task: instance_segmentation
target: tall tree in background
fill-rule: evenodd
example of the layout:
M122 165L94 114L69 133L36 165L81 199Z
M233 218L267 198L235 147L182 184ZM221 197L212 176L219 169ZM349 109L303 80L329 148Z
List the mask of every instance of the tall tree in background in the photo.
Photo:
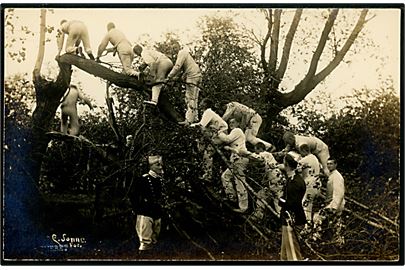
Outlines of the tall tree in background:
M348 34L345 39L338 40L333 37L334 33L334 27L338 17L339 9L333 9L329 11L324 10L322 14L326 20L317 42L316 47L310 48L312 51L307 71L301 80L290 91L281 91L280 86L290 63L291 50L293 46L295 36L303 15L304 9L298 9L296 10L283 43L280 36L280 31L282 23L282 17L283 13L281 9L268 9L263 11L267 24L267 32L264 38L261 39L256 37L256 41L260 48L260 61L264 74L262 86L262 91L266 93L266 100L268 103L267 116L276 115L284 109L301 101L321 82L336 69L336 68L343 60L357 38L367 21L366 17L368 13L367 9L362 9L356 23ZM333 49L330 61L323 64L321 69L320 63L325 60L325 53L325 48L330 45ZM317 34L313 32L306 35L314 35Z
M261 74L256 63L256 59L252 50L253 46L249 42L242 34L234 22L232 18L212 16L213 17L204 17L200 25L202 32L202 38L198 43L196 47L195 58L199 63L203 73L202 90L202 96L209 96L220 106L224 103L235 100L241 100L248 105L254 104L258 93L258 84Z
M202 96L209 96L220 105L231 100L238 100L254 108L263 115L268 112L267 118L272 120L282 109L297 103L316 87L316 77L330 65L330 72L334 70L332 63L343 49L335 37L334 29L326 29L336 23L337 10L334 18L325 11L326 24L312 56L309 69L304 78L294 89L288 102L288 92L282 90L281 81L286 78L286 74L276 79L277 74L287 73L288 65L293 65L293 48L287 41L292 41L302 16L302 10L296 11L290 28L286 36L281 61L277 55L281 48L276 41L280 39L282 26L281 19L283 12L279 11L265 10L269 25L267 41L261 46L261 59L256 57L252 45L230 18L206 17L201 25L203 32L202 40L198 42L193 56L198 60L204 74L203 91ZM171 199L177 203L171 210L175 211L182 220L179 224L189 224L195 221L198 226L189 226L194 229L204 223L211 225L215 223L236 225L216 218L225 216L215 203L212 213L199 205L206 205L204 196L196 196L204 193L198 191L201 156L194 143L200 136L171 123L164 123L159 119L153 124L140 128L144 119L150 120L150 117L143 117L142 104L143 96L136 91L124 91L118 87L111 90L117 99L116 110L117 122L122 135L133 134L137 151L147 144L150 151L159 150L166 158L167 178L170 185ZM32 118L32 129L27 131L29 142L33 147L34 158L29 159L19 152L13 152L7 156L8 165L14 165L8 157L14 156L31 163L20 166L31 173L38 174L43 153L49 143L45 133L55 124L54 117L61 97L69 84L71 75L70 64L80 65L85 72L102 74L100 65L73 55L65 55L59 63L60 71L56 81L48 81L40 74L44 49L45 19L46 10L41 10L41 30L38 60L33 73L37 106ZM302 113L306 122L310 122L313 128L331 137L340 138L342 133L351 134L343 137L348 141L359 129L353 128L347 132L341 130L340 125L355 122L358 115L367 120L361 127L365 130L369 127L376 128L387 123L386 115L391 115L391 111L380 114L378 97L369 107L373 110L358 109L350 118L338 117L329 123L332 128L320 129L325 126L325 119L318 118L318 111L310 112L307 107ZM35 191L35 180L25 184L26 177L20 173L13 176L11 166L6 175L6 204L16 203L35 211L39 209L30 199L34 197L26 190ZM6 247L17 250L21 247L20 243L29 243L34 247L39 246L25 237L35 225L11 212L12 208L8 207L6 214L6 235L16 237L7 239L7 243L16 243ZM98 117L91 116L84 120L89 122L83 129L84 137L87 133L92 135L91 141L101 143L108 143L113 140L113 134L104 132L108 127L108 123ZM372 139L376 144L364 144L369 149L373 150L376 157L366 166L375 168L381 156L386 161L393 160L397 152L393 151L386 154L377 156L382 150L375 145L386 137L376 137ZM166 35L166 41L156 44L157 48L174 59L176 55L171 49L173 44L178 44L178 37L174 35ZM184 106L181 92L182 86L168 92L175 106ZM81 179L73 175L77 182L64 182L73 186L75 193L79 190L88 191L81 180L87 176L80 172ZM98 176L82 163L78 162L78 168L82 168L93 180ZM141 159L137 157L131 161L136 172L141 174ZM391 140L384 141L384 147L389 141L394 147L399 145L397 139L399 135L397 130ZM383 171L397 164L391 162L379 163L379 170ZM397 104L396 97L388 96L383 104ZM242 230L226 230L229 234L238 238ZM126 87L135 89L140 82L131 83ZM370 111L377 117L375 121L367 116ZM12 139L12 129L7 129L7 138ZM56 158L57 164L64 164L63 158ZM317 74L317 66L326 66ZM17 142L9 141L7 145L15 146ZM127 167L126 161L121 164L120 169ZM324 64L328 57L332 57L332 61ZM300 43L305 43L305 37L301 37ZM181 206L175 200L181 197ZM205 232L206 227L201 227L201 234ZM55 159L56 155L50 155L48 159ZM54 169L64 165L57 165L49 168ZM336 62L336 66L343 61L343 55L341 60ZM202 223L196 218L201 214ZM226 236L225 243L232 243ZM94 166L94 170L101 171L98 166ZM13 88L9 87L9 93L13 92ZM117 179L123 179L122 175L118 175ZM316 33L309 29L307 33ZM215 232L218 226L212 226ZM299 47L294 53L299 53ZM372 136L362 136L367 139ZM12 227L15 223L21 225Z
M39 176L39 170L42 160L42 156L49 142L49 138L45 136L45 133L49 131L51 124L61 100L70 83L72 71L70 65L62 64L59 65L60 69L59 73L55 81L48 80L41 76L41 69L44 56L45 48L46 18L46 9L41 9L40 22L39 50L33 73L33 82L35 87L36 99L36 107L32 116L32 125L33 161L39 164L33 168L34 178L36 180Z

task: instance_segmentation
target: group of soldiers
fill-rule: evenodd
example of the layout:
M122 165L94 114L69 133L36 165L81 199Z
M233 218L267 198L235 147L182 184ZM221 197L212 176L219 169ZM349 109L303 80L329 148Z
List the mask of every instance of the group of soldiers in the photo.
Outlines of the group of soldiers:
M199 91L199 86L202 77L201 72L199 67L191 56L187 47L177 48L178 52L177 58L175 64L164 54L153 49L144 48L138 44L133 46L123 33L115 27L115 24L111 22L107 24L107 33L99 44L96 58L93 54L90 43L89 33L86 26L83 22L75 20L68 21L62 19L58 33L57 41L58 51L57 57L59 57L62 51L65 39L65 35L67 35L65 49L66 53L75 54L85 57L81 44L83 44L84 50L90 59L99 62L101 57L109 53L118 54L122 67L122 72L127 75L139 78L141 73L148 74L153 78L152 95L150 101L145 101L145 103L156 106L159 100L160 92L164 84L167 84L171 80L175 80L181 73L186 82L185 101L187 108L185 120L179 124L190 124L196 121L198 117L197 107ZM66 129L68 125L67 120L61 123L61 131L66 134L78 135L80 126L77 120L76 100L84 95L82 94L74 96L72 90L72 95L66 99L76 101L61 105L63 118L70 120L71 131ZM132 66L135 54L141 58L138 70L135 70ZM92 108L88 99L84 99L86 103ZM107 48L109 43L113 47ZM77 91L81 92L75 87Z
M344 179L337 170L337 160L329 155L329 147L321 140L313 136L296 135L289 131L285 132L283 136L285 148L279 152L275 152L275 148L272 144L256 137L262 121L261 116L252 109L238 102L231 102L226 105L226 110L222 117L211 109L209 100L203 99L200 105L204 110L200 122L192 124L191 127L201 127L206 135L210 138L210 143L204 150L205 173L203 179L208 179L212 174L212 147L221 147L225 150L230 151L230 164L221 176L221 180L226 199L233 208L233 212L244 213L249 209L249 199L245 171L250 160L255 160L263 163L265 172L262 182L262 189L258 191L257 197L251 217L259 221L263 218L265 209L265 202L274 207L276 214L282 219L282 243L281 260L295 260L302 259L298 237L305 239L318 240L326 236L325 231L332 232L334 239L341 244L343 240L340 234L342 226L341 217L345 205L344 194ZM327 179L324 205L319 212L314 213L313 206L316 198L320 197L322 184L321 179ZM247 142L253 146L254 152L247 150ZM276 161L281 159L280 164Z
M212 183L213 157L216 147L230 152L230 163L220 177L225 199L235 212L246 213L250 205L256 206L250 215L257 220L263 219L265 207L265 201L269 202L282 222L282 241L281 260L298 260L302 258L298 241L299 237L321 238L325 224L336 223L336 233L339 237L340 218L344 207L344 179L336 169L337 163L336 159L330 157L328 145L316 137L297 135L287 131L282 135L286 147L278 153L273 145L257 136L262 122L261 116L253 109L238 102L230 102L226 104L222 116L214 111L212 101L205 98L198 104L199 86L202 77L200 69L186 48L179 50L175 64L165 55L155 50L144 48L137 44L133 47L123 33L117 29L113 23L107 23L107 33L99 45L96 57L92 54L87 28L83 22L62 20L58 40L58 57L62 51L65 33L67 36L66 53L79 54L84 57L80 44L82 41L85 52L91 60L99 61L104 52L118 53L124 74L137 77L148 67L149 73L154 79L151 100L144 102L153 106L157 105L162 86L182 71L186 82L186 91L185 98L187 109L184 122L179 122L191 128L200 128L210 143L200 143L203 154L204 170L202 179L206 180L207 184ZM162 207L163 161L161 156L155 155L148 158L150 170L137 181L130 192L130 199L137 217L136 228L140 243L139 250L149 250L156 244L161 225ZM62 119L61 128L62 132L77 135L79 131L76 104L77 98L82 98L92 108L91 104L76 87L71 87L62 101ZM264 163L265 175L262 182L263 188L258 193L258 200L253 205L249 200L245 171L251 159ZM327 179L326 188L325 205L318 213L313 213L313 202L320 194L322 185L321 178ZM131 67L135 54L141 57L142 61L137 71ZM254 148L253 153L247 149L247 142ZM198 107L203 115L198 122ZM68 130L67 117L70 117L70 129ZM109 42L113 47L107 49Z

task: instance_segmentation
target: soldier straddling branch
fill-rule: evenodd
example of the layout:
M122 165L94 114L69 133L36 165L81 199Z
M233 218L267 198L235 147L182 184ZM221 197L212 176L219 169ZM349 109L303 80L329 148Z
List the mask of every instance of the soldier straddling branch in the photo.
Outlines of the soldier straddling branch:
M139 72L135 71L132 67L132 63L134 58L134 55L131 44L126 37L120 30L116 29L114 23L111 22L107 24L107 33L99 45L97 55L96 61L98 62L104 51L111 52L115 55L116 51L117 52L121 62L124 74L131 76L139 76ZM108 43L110 43L114 46L111 48L107 48Z
M167 56L162 53L155 50L150 49L146 49L141 46L137 44L133 48L133 52L137 55L141 57L141 61L140 70L149 65L150 71L150 75L153 77L152 96L151 100L144 102L153 105L157 105L161 89L162 89L166 77L170 71L173 66L172 62Z
M79 54L83 57L85 56L81 50L81 47L79 47L81 42L83 43L84 49L87 54L91 60L95 60L91 49L89 35L88 30L84 23L80 21L74 20L71 21L63 20L60 23L60 29L58 30L57 39L58 52L57 57L59 57L61 53L63 47L65 34L68 35L65 49L66 53Z

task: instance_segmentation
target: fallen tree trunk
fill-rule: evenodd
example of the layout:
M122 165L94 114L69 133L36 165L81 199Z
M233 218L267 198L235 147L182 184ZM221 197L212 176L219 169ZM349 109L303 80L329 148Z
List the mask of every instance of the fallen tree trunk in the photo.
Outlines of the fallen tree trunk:
M145 96L149 96L150 89L149 88L152 84L139 80L135 77L133 77L120 73L115 72L93 60L83 58L73 54L65 54L55 59L60 63L73 65L82 70L97 77L101 78L119 87L128 88L142 92ZM160 94L159 98L158 107L161 113L167 118L172 121L177 122L184 120L176 110L169 100L167 93L164 90L165 86Z

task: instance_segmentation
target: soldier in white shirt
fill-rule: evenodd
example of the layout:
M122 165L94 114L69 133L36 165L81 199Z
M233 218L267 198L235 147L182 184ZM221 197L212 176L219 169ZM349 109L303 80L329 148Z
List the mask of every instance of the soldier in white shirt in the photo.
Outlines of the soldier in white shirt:
M212 101L205 97L200 104L200 108L204 111L200 121L196 123L191 124L190 127L194 127L199 126L207 133L205 134L210 134L212 139L214 143L220 143L220 140L218 138L220 134L226 134L228 128L228 124L216 113L211 109L212 105Z
M68 21L63 19L60 23L60 29L58 30L57 39L58 52L57 56L60 56L63 47L65 34L68 35L65 49L66 53L71 53L82 54L79 48L81 42L83 42L84 50L88 55L90 59L94 60L94 56L93 56L90 44L89 36L87 28L83 22L75 20Z
M228 124L216 113L211 109L213 103L208 98L204 98L201 102L199 106L204 112L201 118L200 122L191 124L190 127L201 127L203 131L205 136L209 138L214 144L218 145L223 142L218 138L222 134L226 134L228 128ZM203 157L204 165L204 172L203 179L211 182L212 176L213 160L214 148L209 142L208 144L200 144L201 148L204 148L204 153Z
M278 164L273 155L265 150L266 148L263 143L259 142L254 146L255 152L249 155L249 158L262 161L264 164L264 174L262 183L263 187L257 194L260 199L266 200L267 201L270 197L273 202L274 209L279 215L281 208L278 203L283 193L283 189L285 185L286 181L285 177L281 171L278 167ZM256 219L262 219L264 216L265 206L263 202L258 199L256 202L256 210L252 213L252 217Z
M152 86L152 96L151 101L144 102L153 105L157 105L160 93L162 87L166 77L172 68L173 64L171 60L166 56L162 53L155 50L149 49L145 49L138 44L134 46L133 51L136 55L140 56L142 60L141 66L145 66L145 65L149 66L150 70L150 74L154 79L154 84L156 84Z
M259 141L266 145L266 149L270 149L273 145L261 139L256 137L262 123L262 119L260 115L255 111L247 106L237 102L231 102L226 105L226 110L222 118L226 121L232 118L237 118L241 119L240 127L245 130L246 141L252 144L252 145L256 145Z
M292 132L286 131L283 136L283 139L286 145L286 147L283 151L287 152L293 149L300 151L300 146L304 144L308 145L310 149L310 152L316 156L322 166L322 170L327 177L329 175L329 171L327 167L327 161L329 157L329 149L327 145L320 139L313 136L308 136L294 135Z
M241 180L245 180L245 176L244 172L248 163L248 159L242 156L243 155L247 154L246 143L246 138L244 132L239 127L239 121L233 117L229 122L229 126L232 131L227 135L224 133L219 134L219 138L226 146L223 148L232 152L230 159L231 164L231 168L227 168L224 172L221 177L222 184L225 190L225 193L230 201L238 204L238 208L233 209L234 211L242 213L248 209L248 193L246 188Z
M330 174L328 178L326 194L325 203L328 204L324 207L327 209L332 209L332 211L336 211L336 213L340 215L344 209L345 201L344 196L345 192L344 179L337 169L337 163L335 159L329 158L327 164Z
M181 69L183 72L183 77L185 77L186 85L185 100L187 107L187 109L185 117L185 121L180 124L189 124L197 122L198 118L198 105L199 85L201 81L202 75L199 67L194 60L190 54L189 49L185 47L179 51L177 57L176 62L173 68L168 75L166 81L170 80L177 75Z
M107 50L107 52L117 52L123 67L123 73L132 76L138 76L139 72L135 71L132 67L132 63L134 58L134 54L132 49L132 45L121 31L115 28L115 24L111 22L107 24L107 33L99 45L97 55L96 61L98 61L104 51ZM111 43L113 47L107 49L108 42Z
M308 226L312 224L312 213L313 203L316 197L319 196L321 185L319 177L320 169L320 165L315 155L310 153L309 145L303 144L299 148L302 158L300 159L298 167L305 182L306 186L306 191L303 200L303 206L306 217L307 222Z
M325 231L330 233L334 238L338 244L344 244L344 239L341 233L343 226L341 218L342 213L344 209L345 203L344 197L345 193L344 179L341 174L337 170L337 161L333 158L328 158L327 165L330 172L328 179L326 191L325 202L326 206L324 207L314 219L317 233L313 235L315 240L320 239L322 234L325 239ZM332 228L330 228L329 224L332 224Z

